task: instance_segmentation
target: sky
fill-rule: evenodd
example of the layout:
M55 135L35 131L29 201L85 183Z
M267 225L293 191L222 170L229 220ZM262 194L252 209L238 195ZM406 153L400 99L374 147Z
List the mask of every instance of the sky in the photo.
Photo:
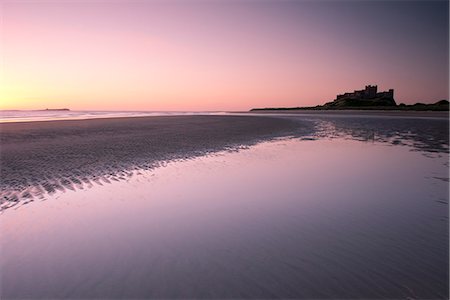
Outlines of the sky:
M70 0L51 1L1 0L0 8L0 109L24 109L69 108L73 110L139 110L202 111L247 110L254 107L278 107L313 106L333 100L337 94L363 88L369 84L378 85L379 90L395 89L395 102L410 104L418 102L430 103L449 98L449 1L337 1L306 1L210 0L196 1Z

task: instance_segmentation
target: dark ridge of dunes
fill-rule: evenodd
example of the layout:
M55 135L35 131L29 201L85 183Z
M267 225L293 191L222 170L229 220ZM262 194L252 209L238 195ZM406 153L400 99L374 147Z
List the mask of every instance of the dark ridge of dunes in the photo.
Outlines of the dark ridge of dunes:
M182 159L237 147L243 145L251 145L261 140L286 135L295 135L307 130L307 126L300 126L298 121L269 117L243 116L166 116L162 117L146 117L56 121L0 124L1 136L1 202L4 207L24 199L29 199L46 193L81 188L85 185L108 183L112 180L122 180L132 175L131 170L150 169L159 165L159 162L174 159Z

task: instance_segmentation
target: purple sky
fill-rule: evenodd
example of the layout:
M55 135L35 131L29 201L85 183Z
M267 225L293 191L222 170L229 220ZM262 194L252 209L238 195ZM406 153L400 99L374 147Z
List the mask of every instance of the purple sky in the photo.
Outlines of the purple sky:
M46 107L69 107L73 109L184 110L244 110L254 107L281 106L307 106L321 104L334 98L336 94L363 88L367 84L378 84L380 90L395 89L396 103L434 102L441 99L448 99L449 61L448 57L449 1L210 1L1 1L0 55L2 59L0 109L32 109Z

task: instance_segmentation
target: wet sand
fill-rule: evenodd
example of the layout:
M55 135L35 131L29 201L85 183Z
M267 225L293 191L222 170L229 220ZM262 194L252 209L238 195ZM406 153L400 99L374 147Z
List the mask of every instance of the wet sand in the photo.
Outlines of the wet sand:
M46 195L46 201L38 201L6 210L0 217L2 226L0 263L2 288L0 298L7 299L331 299L448 299L448 180L448 156L435 153L426 156L406 146L325 137L314 141L295 138L261 143L240 151L228 152L170 163L165 167L147 171L126 180L87 189Z
M193 157L221 150L232 149L253 144L259 141L276 137L297 134L302 130L299 121L268 117L240 116L167 116L163 117L146 117L53 121L38 122L6 123L0 124L1 136L1 166L2 174L1 189L2 203L14 202L45 193L51 193L57 190L73 189L73 185L82 185L91 181L99 183L126 178L132 170L149 169L157 166L163 161Z
M293 299L448 299L448 157L449 149L448 118L414 118L313 115L305 115L259 116L174 117L52 122L2 125L2 145L8 146L9 173L2 174L16 187L40 182L45 195L26 205L26 191L36 196L37 189L30 187L20 193L21 202L5 201L11 209L3 210L0 217L2 223L0 267L2 276L0 299L111 299L115 298L138 299L244 299L288 298ZM299 137L260 143L239 151L229 151L251 143L287 134ZM146 165L151 168L171 158L182 158L160 168L141 170ZM226 150L212 155L202 155L221 148Z
M242 112L240 113L253 114L292 114L297 115L301 114L308 115L323 115L346 116L373 116L396 117L429 118L440 118L449 119L449 111L428 111L386 110L309 110L268 110L252 111Z

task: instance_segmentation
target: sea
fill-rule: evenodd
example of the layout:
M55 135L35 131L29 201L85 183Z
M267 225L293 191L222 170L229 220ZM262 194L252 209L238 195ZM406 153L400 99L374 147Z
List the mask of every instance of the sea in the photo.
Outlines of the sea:
M0 110L0 123L13 122L27 122L38 121L61 120L79 120L84 119L107 118L132 117L156 116L187 115L223 114L226 112L214 111L203 111L205 112L198 111L194 112L178 111L83 111L61 110Z

